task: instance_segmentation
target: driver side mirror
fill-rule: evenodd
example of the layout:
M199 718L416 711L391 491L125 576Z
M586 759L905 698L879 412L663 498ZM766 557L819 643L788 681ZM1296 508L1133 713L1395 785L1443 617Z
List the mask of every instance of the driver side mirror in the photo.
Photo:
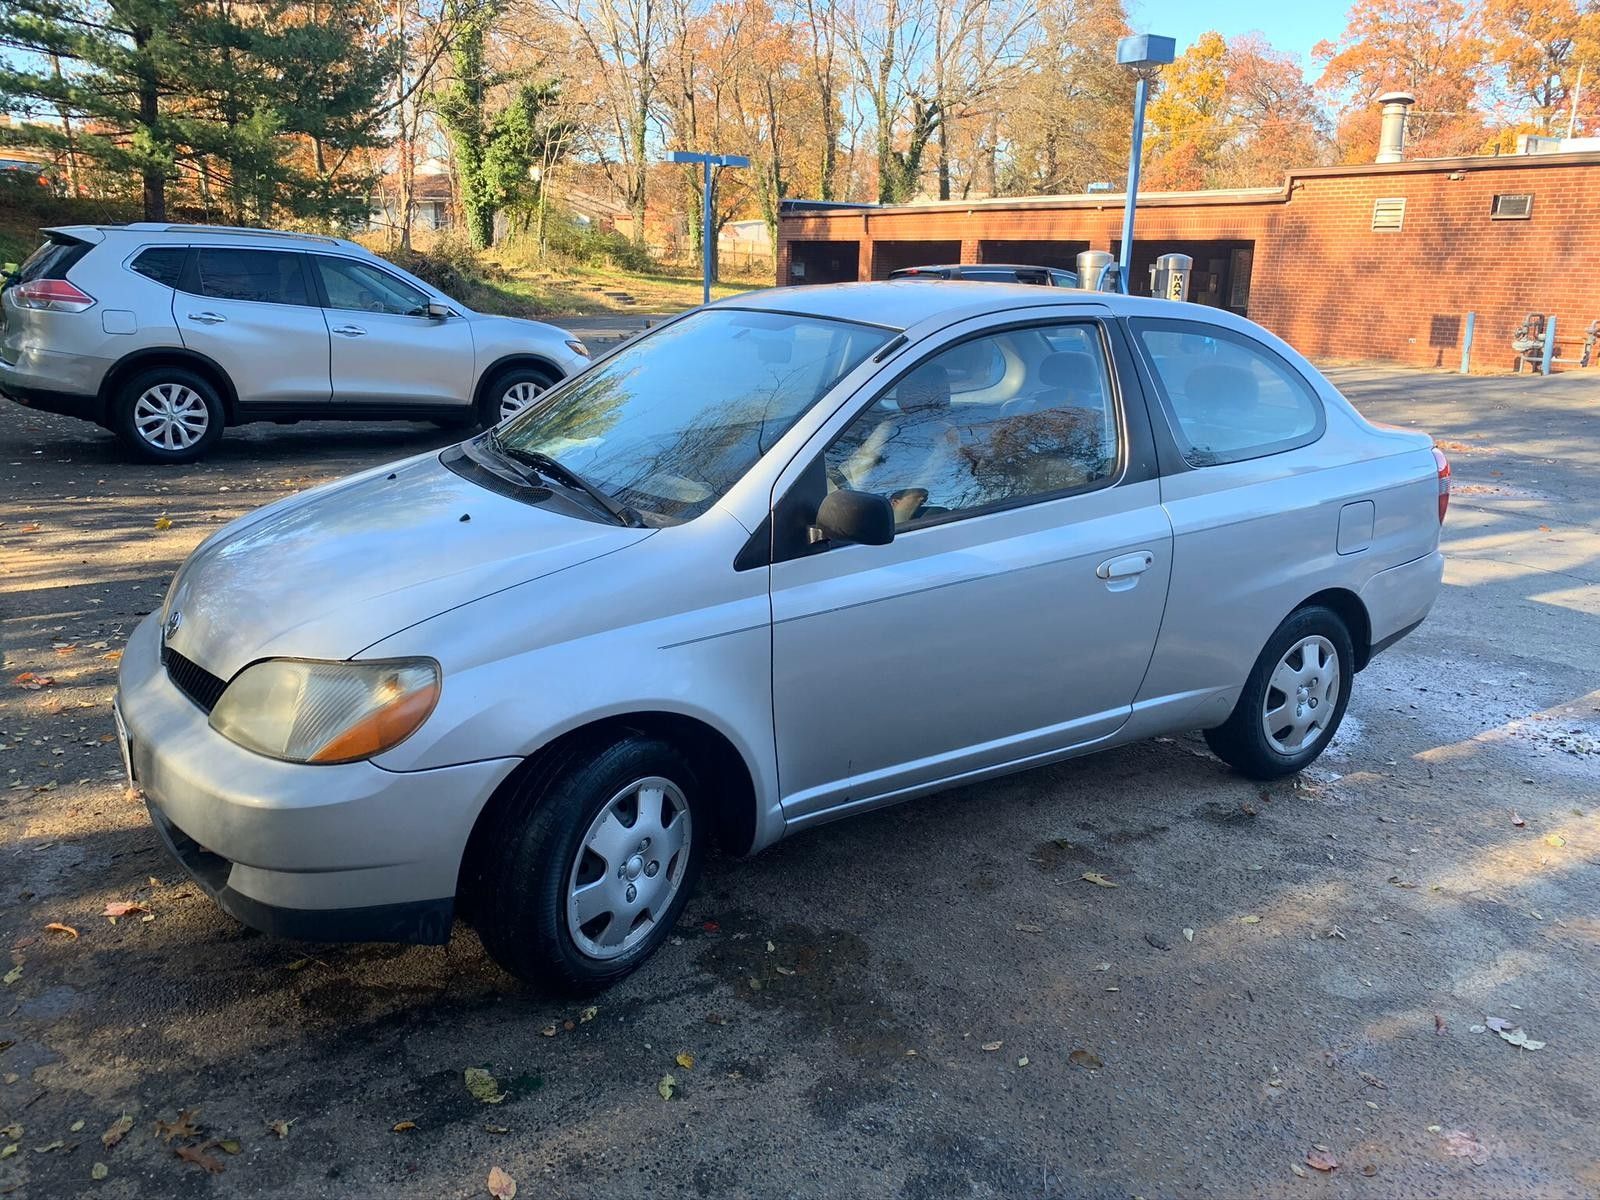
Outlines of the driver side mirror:
M426 317L435 320L444 320L453 315L453 311L449 306L434 300L426 305Z
M882 495L840 488L828 494L819 507L816 520L809 530L811 542L833 541L866 545L886 545L893 541L895 530L895 514L890 501Z

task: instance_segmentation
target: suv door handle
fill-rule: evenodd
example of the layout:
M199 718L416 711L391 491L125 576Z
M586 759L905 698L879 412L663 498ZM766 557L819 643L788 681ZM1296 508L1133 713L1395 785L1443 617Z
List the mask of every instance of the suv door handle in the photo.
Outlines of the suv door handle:
M1096 570L1097 576L1103 580L1112 581L1131 578L1143 573L1153 565L1154 557L1151 552L1142 551L1120 556L1101 563Z
M333 329L332 332L349 337L358 337L367 335L364 328L352 325L344 325Z
M193 321L208 325L226 322L226 318L219 314L208 311L196 313L189 313L188 318Z

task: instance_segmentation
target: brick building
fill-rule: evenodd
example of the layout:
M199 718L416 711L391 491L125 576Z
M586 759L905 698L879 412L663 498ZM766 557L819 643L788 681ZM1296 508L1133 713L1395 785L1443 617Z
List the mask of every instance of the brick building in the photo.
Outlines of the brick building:
M1600 317L1600 151L1393 161L1295 170L1279 188L1140 195L1131 277L1137 289L1157 254L1179 251L1195 258L1190 299L1247 314L1314 358L1372 360L1458 368L1467 313L1477 313L1470 367L1477 372L1509 369L1515 361L1510 338L1530 312L1557 317L1557 356L1577 357L1587 328ZM945 202L888 207L786 202L780 224L777 282L790 284L883 278L900 266L944 262L1017 262L1071 268L1080 249L1119 251L1123 197L1118 192L1070 196Z

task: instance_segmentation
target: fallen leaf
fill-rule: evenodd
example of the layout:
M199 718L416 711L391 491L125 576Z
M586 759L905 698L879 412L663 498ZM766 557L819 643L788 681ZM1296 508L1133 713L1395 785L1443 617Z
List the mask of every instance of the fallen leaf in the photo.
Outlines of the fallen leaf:
M12 680L14 685L25 690L37 690L54 685L55 681L52 677L42 676L30 671L21 673Z
M1513 826L1518 828L1525 827L1526 823L1524 819L1514 810L1511 811L1511 822Z
M1043 926L1032 923L1015 923L1014 930L1018 932L1038 933L1043 932Z
M1296 1163L1290 1163L1290 1169L1298 1178L1307 1178L1307 1173L1303 1167Z
M154 522L154 528L157 530L167 530L172 528L173 524L172 520L168 516L160 515Z
M111 1123L109 1130L101 1134L101 1145L108 1150L123 1139L133 1126L133 1117L127 1114L123 1114Z
M1487 1016L1485 1022L1485 1027L1489 1030L1497 1033L1511 1028L1511 1022L1505 1019L1492 1016Z
M0 1147L0 1161L18 1153L20 1146L16 1143L11 1143Z
M507 1093L500 1090L497 1081L485 1068L465 1068L464 1074L465 1084L470 1094L481 1102L489 1104L499 1104L507 1098Z
M658 1083L657 1090L663 1101L672 1099L677 1083L675 1077L670 1074L665 1074Z
M719 923L715 921L705 921L702 927L705 933L717 933L721 930Z
M1544 840L1547 845L1557 848L1564 846L1566 842L1564 837L1558 834L1549 834Z
M544 1026L541 1032L542 1036L549 1038L555 1037L558 1031L558 1027L553 1023Z
M675 1060L678 1066L686 1070L692 1070L695 1065L695 1058L692 1053L685 1051L677 1054Z
M1104 1064L1096 1055L1085 1049L1072 1050L1068 1057L1072 1065L1091 1070L1100 1069Z
M104 652L100 657L105 660L115 663L119 663L123 655L123 651L119 649Z
M1434 1014L1436 1034L1442 1035L1448 1032L1448 1025L1439 1014Z
M1373 1074L1364 1070L1358 1071L1358 1077L1364 1082L1370 1086L1380 1089L1386 1090L1386 1085L1383 1081Z
M86 1123L84 1120L80 1119L73 1123L69 1128L69 1131L75 1133L80 1132L84 1127Z
M57 1140L44 1145L33 1148L36 1153L48 1153L65 1147L65 1141Z
M118 902L107 903L102 914L114 921L121 917L148 913L149 909L144 905L138 902Z
M718 1012L712 1011L707 1013L704 1019L707 1024L722 1026L727 1024L727 1018Z
M18 527L16 532L20 533L29 534L40 532L43 527L37 523L30 523Z
M289 1120L278 1119L266 1122L266 1127L281 1140L287 1138L290 1130L290 1126L294 1123L293 1119Z
M187 1163L198 1166L210 1174L221 1174L225 1169L220 1161L205 1152L213 1143L207 1143L201 1146L182 1145L175 1148L174 1152L176 1156Z
M47 932L53 932L65 935L71 940L75 940L80 936L78 930L72 926L57 922L53 922L48 924L44 927Z
M195 1136L201 1129L195 1119L198 1115L199 1109L183 1109L172 1122L157 1119L154 1130L164 1143L169 1143L175 1138L185 1138Z
M1155 935L1148 933L1143 935L1145 942L1156 949L1163 951L1170 951L1170 944L1161 939Z
M983 1043L981 1049L987 1052L992 1052L1000 1050L1003 1045L1003 1041L998 1040L990 1042Z
M1113 888L1121 886L1106 878L1103 874L1096 872L1084 872L1080 878L1097 886L1105 888Z
M1370 1178L1376 1176L1378 1168L1375 1164L1369 1163L1362 1166L1360 1172L1362 1176Z
M1030 1059L1026 1056L1020 1056L1017 1061L1017 1066L1020 1068L1028 1067Z
M486 1124L481 1128L488 1133L498 1135L510 1134L510 1128L502 1125Z
M1486 1164L1488 1153L1481 1143L1474 1135L1462 1130L1453 1130L1443 1135L1446 1152L1453 1156L1467 1158L1475 1165L1480 1166Z
M0 1129L0 1140L7 1141L17 1141L22 1138L24 1130L20 1124L14 1123L6 1127Z
M296 972L303 969L310 964L311 960L308 958L301 958L285 964L285 969L291 972Z
M1262 918L1258 915L1252 914L1239 918L1239 923L1249 925L1259 924Z
M1193 929L1187 927L1182 930L1182 934L1186 942L1193 942L1195 934Z
M236 1155L241 1152L241 1143L236 1139L221 1139L216 1143L223 1151L231 1155Z
M514 1178L497 1166L492 1166L489 1172L487 1180L487 1191L494 1200L513 1200L517 1193L517 1184Z
M19 964L15 966L0 979L8 987L16 983L21 977L23 973L23 966Z
M92 1166L90 1174L92 1180L99 1181L106 1179L109 1173L109 1167L103 1162L95 1162Z
M1337 1160L1331 1152L1323 1148L1318 1147L1313 1149L1306 1155L1306 1163L1314 1169L1323 1172L1330 1172L1336 1169L1339 1165Z
M411 1131L417 1128L416 1123L410 1120L403 1120L392 1125L392 1132L398 1133Z
M583 1010L579 1018L580 1023L586 1023L595 1019L599 1011L598 1007L590 1007Z
M1509 1030L1502 1029L1498 1031L1499 1036L1505 1041L1524 1050L1533 1051L1543 1050L1547 1043L1529 1038L1522 1027Z

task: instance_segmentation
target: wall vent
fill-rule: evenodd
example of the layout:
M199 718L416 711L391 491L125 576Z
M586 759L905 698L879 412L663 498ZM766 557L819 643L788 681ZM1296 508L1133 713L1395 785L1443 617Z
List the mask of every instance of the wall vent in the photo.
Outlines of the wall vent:
M1400 231L1402 227L1406 203L1406 198L1379 198L1374 201L1371 227L1373 231Z

